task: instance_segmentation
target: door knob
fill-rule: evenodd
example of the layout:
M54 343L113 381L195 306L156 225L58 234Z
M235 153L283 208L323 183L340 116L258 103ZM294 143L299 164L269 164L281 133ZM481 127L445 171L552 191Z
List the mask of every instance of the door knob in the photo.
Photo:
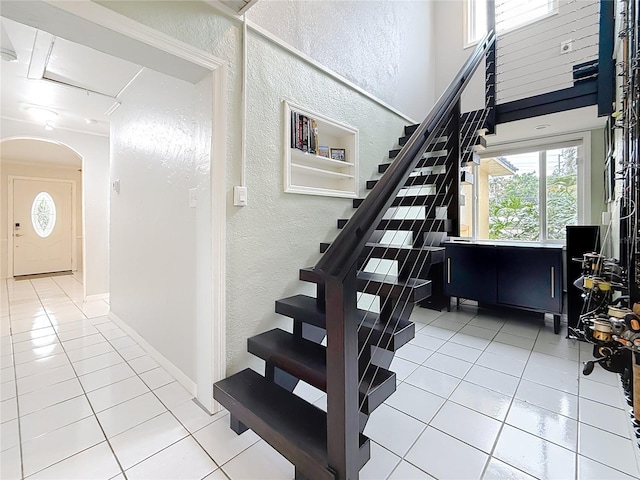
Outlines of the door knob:
M14 234L15 237L20 237L24 235L20 233L19 233Z

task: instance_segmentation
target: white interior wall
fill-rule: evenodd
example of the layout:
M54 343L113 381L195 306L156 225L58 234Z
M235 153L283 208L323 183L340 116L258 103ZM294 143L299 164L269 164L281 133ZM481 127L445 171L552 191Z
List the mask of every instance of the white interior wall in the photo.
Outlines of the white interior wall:
M195 347L198 359L212 357L212 341L213 337L212 312L212 236L219 232L212 232L212 219L211 156L212 149L211 140L212 125L213 85L212 77L209 76L196 85L195 115L196 119L195 126L194 175L197 203L195 224L196 288L196 320L197 330ZM197 396L203 405L208 406L213 397L213 380L210 366L202 362L197 362L195 380L198 387Z
M351 201L346 199L287 194L283 192L283 126L282 100L286 99L355 127L360 130L361 190L364 195L364 180L371 178L378 164L387 160L387 151L395 146L406 121L386 109L255 33L249 33L248 55L249 59L246 144L247 152L246 176L249 204L242 208L233 206L232 187L241 183L241 106L242 24L217 13L215 9L202 3L182 2L160 2L151 11L146 2L104 2L104 6L228 61L227 93L228 97L227 168L227 361L229 374L245 367L256 359L246 352L246 338L279 325L290 327L292 321L274 314L274 300L285 296L314 291L313 287L298 281L298 269L315 263L318 258L319 242L330 239L337 234L336 219L352 213ZM369 30L370 39L375 39L381 32ZM378 58L381 68L388 63L386 58ZM318 42L317 49L330 48Z
M435 93L438 98L443 93L459 70L472 53L474 47L464 48L464 9L466 2L459 0L455 1L447 0L433 0L434 18L438 20L434 22L433 34L436 39L435 46ZM485 96L485 73L484 66L482 62L462 95L462 111L470 111L484 108Z
M434 102L434 78L435 72L434 45L436 37L432 36L433 6L432 1L389 1L379 0L351 1L337 0L325 1L271 0L257 2L246 14L249 19L322 64L342 75L375 96L416 120L423 120Z
M84 234L78 229L77 235L84 235L85 245L84 257L85 285L86 296L109 294L109 246L108 242L109 230L109 178L108 174L109 164L109 138L58 129L46 132L41 126L2 118L0 122L1 139L19 137L40 138L58 142L68 146L83 157L82 180L84 187ZM0 230L2 265L5 261L7 240L6 230ZM6 270L1 270L2 277L6 276Z
M196 249L196 208L189 207L189 190L197 187L195 162L196 88L193 84L145 69L127 89L121 97L122 104L111 117L111 180L120 182L120 191L111 190L111 275L110 300L111 312L126 323L190 379L196 378Z

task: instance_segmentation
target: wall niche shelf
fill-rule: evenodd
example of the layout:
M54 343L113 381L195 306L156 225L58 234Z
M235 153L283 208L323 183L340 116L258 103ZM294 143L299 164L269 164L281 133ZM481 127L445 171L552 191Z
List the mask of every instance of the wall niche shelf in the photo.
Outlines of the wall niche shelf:
M358 130L284 100L284 191L289 193L356 198L359 190L358 179Z

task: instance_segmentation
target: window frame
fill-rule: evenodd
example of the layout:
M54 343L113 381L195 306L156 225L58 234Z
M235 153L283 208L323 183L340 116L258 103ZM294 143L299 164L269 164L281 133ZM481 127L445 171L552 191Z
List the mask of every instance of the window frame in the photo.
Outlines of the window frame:
M475 40L470 40L470 30L471 22L475 16L473 7L479 3L483 4L485 9L487 0L464 0L463 11L463 19L464 23L463 30L463 48L467 48L475 46L486 32L486 26L483 30L483 33ZM559 0L548 0L550 7L549 11L545 14L524 22L513 27L502 30L496 28L496 32L500 35L505 35L549 18L559 13Z
M500 243L518 243L567 244L565 239L547 239L547 220L546 216L547 194L546 171L546 151L565 147L578 146L577 175L578 190L577 194L578 220L577 225L591 224L591 131L562 135L543 137L531 140L505 143L492 146L479 153L481 159L512 155L522 153L539 152L539 204L546 207L539 212L540 231L538 241L527 241L504 239L490 239L491 242ZM474 182L473 189L473 222L471 239L478 240L478 224L477 220L479 212L478 191L478 182ZM474 178L478 178L478 165L473 165L473 172Z

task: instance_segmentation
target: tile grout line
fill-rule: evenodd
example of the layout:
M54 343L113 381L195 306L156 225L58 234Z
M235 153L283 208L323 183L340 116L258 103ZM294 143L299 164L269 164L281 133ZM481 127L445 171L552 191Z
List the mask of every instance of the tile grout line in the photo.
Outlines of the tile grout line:
M124 471L119 461L115 455L106 435L97 417L95 410L92 405L82 384L79 379L79 377L73 363L69 357L66 349L62 343L62 341L58 334L58 330L52 324L55 334L59 341L62 349L75 375L75 380L77 381L90 408L93 416L98 424L101 431L114 456L122 474L124 475ZM71 458L99 444L90 445L86 448L67 457L65 457L37 471L32 473L33 474L37 473L51 467L52 466L60 463L67 459ZM71 299L67 293L63 291L71 301ZM71 425L78 422L74 422L68 425ZM38 294L39 299L42 304L42 302ZM80 396L79 395L72 398L76 398ZM46 435L48 432L42 435ZM126 480L126 474L124 479Z
M22 435L20 417L20 407L18 399L18 386L14 351L13 346L13 341L11 341L11 351L13 368L16 409L18 433L18 448L20 459L20 472L21 478L25 478L24 471L24 467L22 445ZM10 338L12 338L11 311L11 302L8 302L9 320L9 326ZM5 286L8 296L8 287L7 280L5 280Z
M491 459L501 460L494 456L497 445L505 426L507 424L507 420L515 399L519 387L522 382L525 371L531 357L535 343L540 335L538 330L538 333L530 350L523 370L518 379L518 382L512 395L506 412L492 446L491 450L489 454L489 458L485 465L481 474L481 478L485 477ZM505 461L504 463L521 472L522 470Z
M78 382L81 388L94 417L100 428L108 445L111 450L116 461L120 469L122 474L124 475L124 471L117 457L116 457L112 447L98 419L94 409L81 382L80 383L79 377L73 363L69 357L67 351L62 343L62 342L55 327L51 324L54 330L56 336L71 367L75 374L75 378ZM62 462L67 459L77 455L99 444L92 445L86 448L67 457L61 459L37 471L32 473L32 475L52 466ZM37 291L34 286L34 290L36 290L36 294L38 297L38 299L43 306L42 301ZM67 293L63 291L71 301L71 299ZM24 478L24 468L21 476ZM78 422L73 422L68 425L71 425ZM80 396L80 395L76 396L71 398L76 398ZM63 403L62 401L57 403ZM88 416L84 418L89 418ZM64 428L63 426L59 428ZM125 479L127 478L125 474ZM70 400L68 399L63 401ZM47 315L48 318L48 312ZM17 380L16 383L17 386Z
M166 412L163 412L151 418L146 420L140 424L135 425L123 431L118 434L119 435L134 428L162 415L165 413L170 413L173 418L182 426L187 433L187 436L183 437L159 450L159 451L155 452L147 457L146 457L135 464L130 466L129 468L132 468L136 466L164 450L189 437L193 438L193 439L207 456L209 457L217 468L216 470L222 468L222 466L217 463L195 437L193 433L189 431L189 430L182 422L173 412L169 407L167 407L160 397L157 394L154 389L150 388L141 376L141 374L146 372L140 372L140 373L129 364L129 360L123 357L118 348L113 345L112 342L113 339L108 338L104 335L102 331L98 330L99 334L104 338L107 343L114 348L114 351L118 353L128 367L131 368L134 374L131 378L137 377L149 390L149 391L114 405L113 405L108 408L112 408L116 406L121 405L129 401L139 397L148 393L153 394L156 399L160 402L166 410ZM95 417L102 430L106 440L116 460L122 471L122 474L127 478L126 472L112 447L108 437L104 431L99 419L93 408L93 406L87 396L87 399L91 407ZM188 399L185 403L192 401L194 399ZM124 337L132 338L125 333ZM143 356L133 358L130 360L134 360L137 358L141 358ZM80 381L81 386L85 392L84 387ZM215 470L206 474L209 475L215 471ZM134 339L134 345L138 345ZM174 378L174 382L179 384ZM222 419L219 419L212 422L213 423L217 421ZM149 354L145 351L145 355ZM207 424L205 426L201 428L206 428ZM118 339L123 337L117 337ZM78 379L80 378L76 375ZM165 385L162 386L157 388L165 386ZM105 409L105 411L109 409ZM105 367L108 368L110 367ZM74 370L75 372L75 367ZM114 382L117 383L119 382ZM103 388L105 387L100 387ZM85 394L86 396L86 391ZM198 431L201 429L197 430Z
M486 474L487 469L491 461L494 457L495 448L497 445L498 441L506 423L507 417L512 405L515 398L516 393L522 379L522 375L524 374L524 368L518 380L518 383L511 397L507 411L504 418L500 423L501 424L497 434L493 442L492 447L489 453L488 452L487 460L485 461L479 478L483 478ZM473 362L472 366L469 370L475 366L483 366L478 364L478 360L482 357L482 354L487 353L487 349L495 339L502 330L502 329L506 324L505 322L498 331L497 330L491 340L489 340L489 344L483 349L481 355L479 355L477 359ZM525 369L527 364L533 350L533 345L529 351L529 355L525 364ZM469 325L472 320L478 316L478 313L470 319L465 326ZM484 453L483 451L471 445L472 448L476 448L479 451ZM509 464L507 464L519 471L522 471L516 468ZM536 336L536 340L539 335L539 330ZM467 443L459 439L458 440L468 445ZM450 400L451 394L447 400L448 401L453 401ZM509 375L504 372L499 372L507 375ZM477 412L483 415L485 415L481 412ZM480 386L486 389L487 387ZM464 381L464 377L461 381ZM472 381L468 383L473 383ZM500 391L496 393L501 393ZM469 407L463 406L465 408ZM487 416L489 418L493 418L488 416ZM445 431L444 433L448 435ZM480 310L478 307L478 311ZM494 390L488 389L492 391ZM535 340L534 343L535 346Z

